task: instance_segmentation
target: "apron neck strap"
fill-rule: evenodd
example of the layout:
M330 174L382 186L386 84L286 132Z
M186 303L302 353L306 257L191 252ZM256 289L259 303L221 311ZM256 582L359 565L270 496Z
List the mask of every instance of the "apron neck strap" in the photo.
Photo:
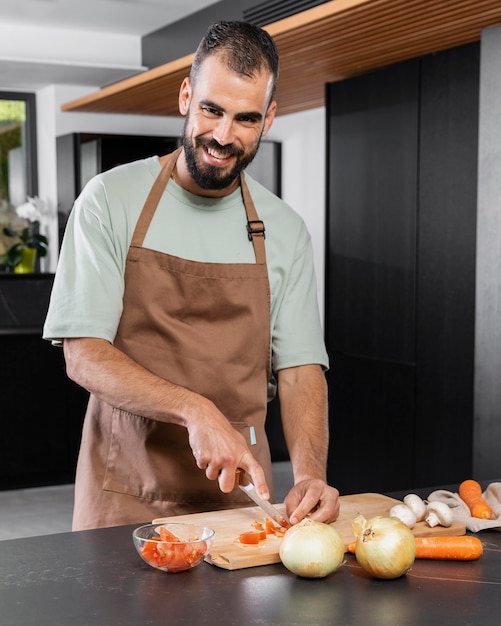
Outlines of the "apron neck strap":
M243 171L240 175L240 186L247 217L247 225L248 237L253 245L257 264L266 264L266 256L264 238L265 240L265 228L264 224L259 218L253 201L246 182Z
M178 158L182 150L182 146L170 154L167 158L147 197L143 208L136 225L131 242L131 246L138 247L142 246L147 232L154 214L173 171ZM252 241L257 264L266 264L266 256L264 240L265 238L265 229L264 224L259 218L246 182L243 171L240 175L240 184L242 196L247 218L247 228L249 241Z
M131 242L131 246L141 247L152 219L162 195L170 178L182 148L180 147L170 154L155 181L148 195L141 213L136 225Z

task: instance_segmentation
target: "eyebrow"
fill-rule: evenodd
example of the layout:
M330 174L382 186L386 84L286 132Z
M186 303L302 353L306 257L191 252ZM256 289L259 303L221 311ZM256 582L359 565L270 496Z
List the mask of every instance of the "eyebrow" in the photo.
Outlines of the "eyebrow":
M253 121L257 122L262 120L263 116L260 111L251 111L247 112L240 112L236 114L236 119L249 119ZM202 100L198 103L200 107L206 106L211 108L219 112L224 113L225 109L216 103L212 101L208 100Z

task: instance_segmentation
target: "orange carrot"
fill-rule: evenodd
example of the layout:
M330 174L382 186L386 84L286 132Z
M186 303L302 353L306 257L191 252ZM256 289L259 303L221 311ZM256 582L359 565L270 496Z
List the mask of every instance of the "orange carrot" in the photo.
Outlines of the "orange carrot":
M448 560L460 560L464 561L475 560L479 558L483 551L482 543L478 538L470 536L436 536L432 537L416 537L416 558L425 559ZM347 551L354 554L356 549L356 542L351 542L347 547Z
M490 520L492 517L492 510L485 500L483 498L481 485L477 481L469 479L462 482L459 487L459 495L464 502L466 503L473 517L477 518Z
M416 538L416 558L427 559L460 560L468 561L478 559L481 555L483 551L482 543L477 537L467 536L435 536L433 537L420 537Z

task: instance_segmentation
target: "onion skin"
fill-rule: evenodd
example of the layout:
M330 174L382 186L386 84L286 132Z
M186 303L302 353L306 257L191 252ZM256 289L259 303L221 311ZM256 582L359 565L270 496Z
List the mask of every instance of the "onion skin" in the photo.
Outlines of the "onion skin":
M337 570L344 561L345 548L344 543L337 530L329 525L306 518L297 524L289 528L282 539L279 552L282 563L290 571L298 576L310 578L322 578Z
M412 531L404 524L397 519L379 516L367 520L359 515L352 523L354 533L357 537L355 552L356 559L365 571L375 578L392 579L405 575L413 565L416 553L416 542Z

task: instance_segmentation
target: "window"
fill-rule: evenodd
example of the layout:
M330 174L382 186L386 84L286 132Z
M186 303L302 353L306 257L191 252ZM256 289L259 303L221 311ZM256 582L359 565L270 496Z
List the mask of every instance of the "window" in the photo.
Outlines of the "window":
M4 241L2 231L4 226L9 226L15 215L15 207L25 202L27 196L37 196L36 138L36 124L35 95L31 94L0 91L0 257L11 242Z

